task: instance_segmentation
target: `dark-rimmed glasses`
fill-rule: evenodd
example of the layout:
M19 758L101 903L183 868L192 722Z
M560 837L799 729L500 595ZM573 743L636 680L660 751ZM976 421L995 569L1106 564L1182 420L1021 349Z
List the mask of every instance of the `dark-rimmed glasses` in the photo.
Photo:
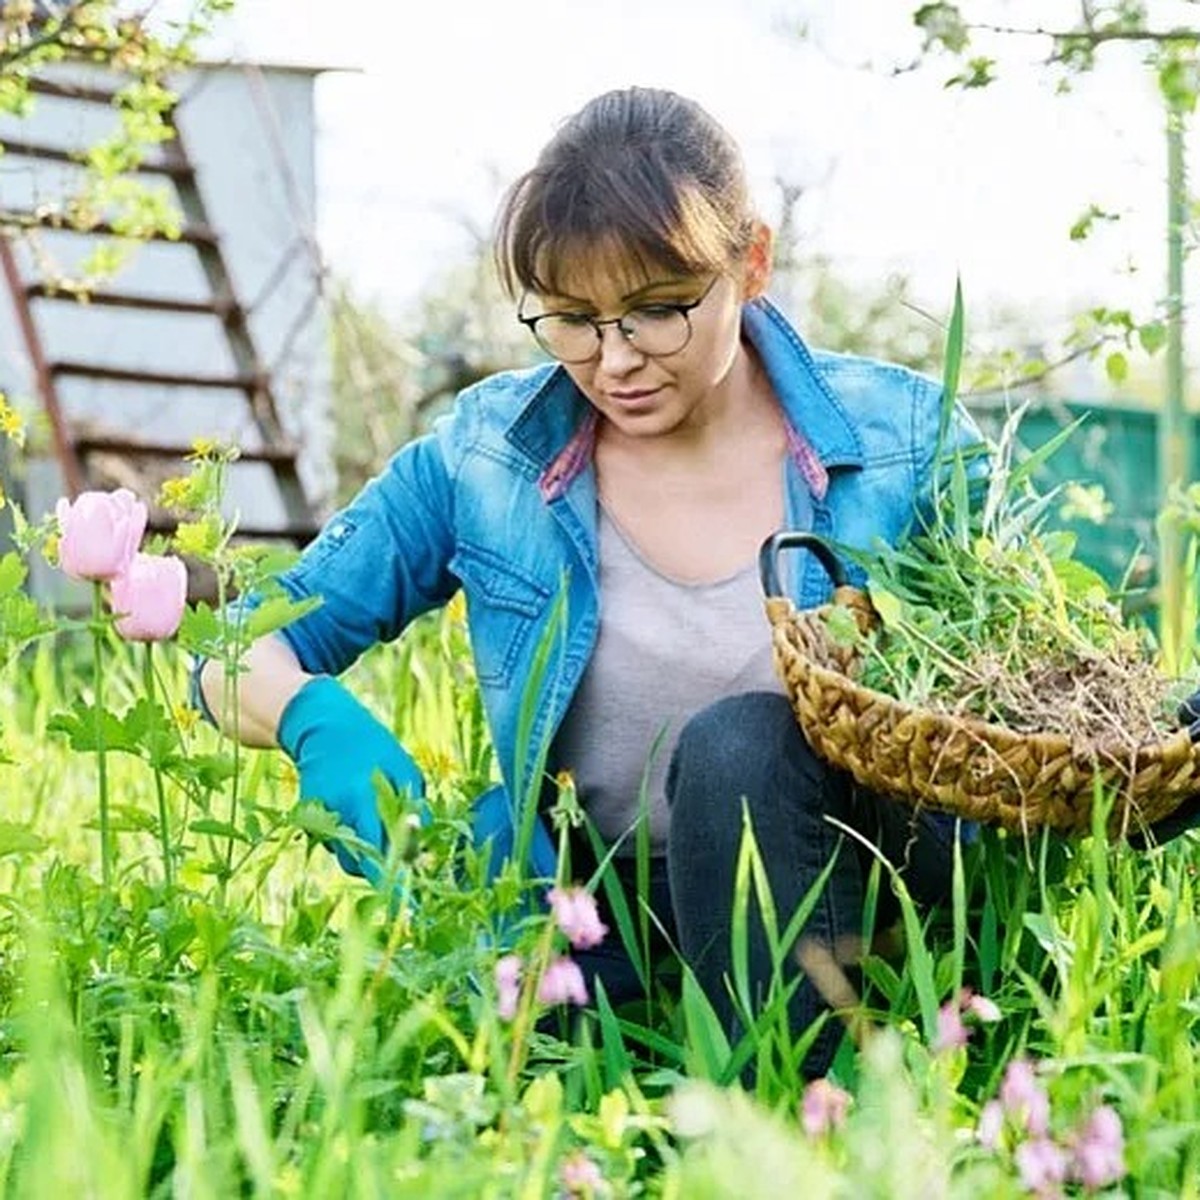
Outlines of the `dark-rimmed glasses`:
M528 327L541 348L550 356L565 364L580 364L596 358L601 352L604 326L614 325L635 350L650 357L666 356L682 350L689 343L692 333L690 314L704 302L720 277L713 278L696 300L687 303L659 302L636 305L618 317L601 320L583 313L554 312L530 316L518 312L518 320Z

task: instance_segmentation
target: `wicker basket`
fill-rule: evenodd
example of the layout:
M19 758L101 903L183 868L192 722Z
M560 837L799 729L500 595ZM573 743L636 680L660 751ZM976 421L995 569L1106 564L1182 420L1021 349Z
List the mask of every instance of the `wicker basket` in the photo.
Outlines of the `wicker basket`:
M833 603L849 607L864 630L876 619L867 594L847 585L845 573L827 544L815 535L786 531L766 540L760 555L760 571L773 638L774 659L801 728L814 750L830 763L849 772L860 784L913 805L1026 832L1046 827L1068 834L1090 831L1096 775L1117 795L1108 824L1112 836L1130 835L1167 816L1200 790L1200 746L1194 746L1186 729L1161 742L1119 750L1053 733L1024 734L975 718L949 715L910 706L855 682L856 654L832 641L823 618L830 606L798 612L780 588L777 561L780 550L794 547L809 550L821 561L834 583Z

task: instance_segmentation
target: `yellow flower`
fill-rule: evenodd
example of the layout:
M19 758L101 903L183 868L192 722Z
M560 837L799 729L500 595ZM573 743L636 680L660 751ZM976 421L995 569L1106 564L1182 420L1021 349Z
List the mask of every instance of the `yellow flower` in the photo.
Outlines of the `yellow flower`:
M0 401L0 429L9 437L18 438L23 434L24 426L21 416L4 402Z
M180 522L174 536L175 547L180 554L200 558L209 557L216 551L221 533L213 520L202 519L194 522Z
M160 487L157 503L162 507L174 509L185 509L192 506L193 483L192 477L174 477L165 480Z
M49 533L42 544L42 554L48 564L56 567L58 564L60 535L57 533Z
M181 732L189 735L201 719L201 715L198 709L182 703L173 706L172 710L175 721Z

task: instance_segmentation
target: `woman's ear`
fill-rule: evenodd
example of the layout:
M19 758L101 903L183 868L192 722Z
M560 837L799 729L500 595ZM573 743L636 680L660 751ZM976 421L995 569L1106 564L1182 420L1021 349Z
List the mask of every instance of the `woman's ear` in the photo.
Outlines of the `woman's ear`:
M748 301L762 295L768 287L772 270L772 257L774 238L772 230L763 221L755 220L753 228L752 239L744 260L743 281L743 299Z

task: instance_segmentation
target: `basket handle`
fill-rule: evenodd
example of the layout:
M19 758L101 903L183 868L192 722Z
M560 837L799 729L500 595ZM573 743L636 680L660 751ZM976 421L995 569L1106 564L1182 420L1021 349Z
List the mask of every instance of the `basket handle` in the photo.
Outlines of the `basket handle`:
M785 530L774 533L764 541L759 551L759 572L764 595L768 597L785 595L779 581L778 560L779 552L785 549L798 548L806 549L814 555L828 574L836 589L849 586L849 580L844 567L827 541L818 535L804 531Z

